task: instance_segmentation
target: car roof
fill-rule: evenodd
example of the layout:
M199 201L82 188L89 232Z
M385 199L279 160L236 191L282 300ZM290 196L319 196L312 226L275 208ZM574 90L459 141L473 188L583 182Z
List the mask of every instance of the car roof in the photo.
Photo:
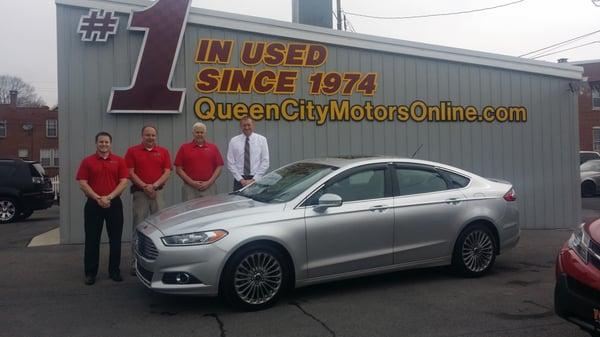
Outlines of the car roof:
M327 157L302 160L298 162L314 163L341 168L349 167L357 165L371 164L390 162L399 162L411 164L420 164L443 168L449 170L468 175L473 176L474 174L470 172L448 165L436 162L418 159L392 156L363 156L359 155L357 156L345 156Z

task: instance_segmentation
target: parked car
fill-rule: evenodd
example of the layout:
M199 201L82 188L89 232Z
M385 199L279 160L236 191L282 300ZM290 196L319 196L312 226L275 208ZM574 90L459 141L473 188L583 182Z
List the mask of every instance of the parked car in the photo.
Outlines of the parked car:
M0 159L0 224L27 218L36 210L49 208L53 203L54 195L51 182L40 163L32 161L24 161L20 159Z
M600 158L600 153L599 153L595 151L580 151L580 165L590 160L599 160Z
M135 246L138 278L145 285L155 291L174 294L221 295L231 304L246 310L261 309L274 303L285 290L317 283L410 268L452 265L462 274L468 277L482 276L492 268L497 255L516 245L520 234L515 191L509 182L483 178L455 167L427 161L387 157L347 157L299 161L275 170L253 184L231 194L200 198L164 209L138 225Z
M590 223L583 224L576 229L570 238L563 246L558 255L556 262L555 313L559 316L579 326L593 336L600 337L600 219Z
M599 193L600 183L600 160L590 160L580 165L581 192L582 197L590 197L595 195Z

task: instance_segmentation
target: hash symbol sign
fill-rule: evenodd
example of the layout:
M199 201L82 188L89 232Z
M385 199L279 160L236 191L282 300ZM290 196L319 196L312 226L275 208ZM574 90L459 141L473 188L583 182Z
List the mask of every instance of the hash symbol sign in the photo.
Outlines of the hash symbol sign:
M119 21L119 17L113 16L113 12L105 12L104 10L94 9L90 9L88 14L81 16L77 32L82 35L80 40L85 41L106 42L109 36L116 33Z

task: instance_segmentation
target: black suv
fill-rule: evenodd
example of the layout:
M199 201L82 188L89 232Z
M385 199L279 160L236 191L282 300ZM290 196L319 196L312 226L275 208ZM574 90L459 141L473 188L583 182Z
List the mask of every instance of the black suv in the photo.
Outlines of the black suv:
M54 195L50 178L46 176L45 172L40 163L32 161L24 161L20 159L0 159L0 224L27 218L36 210L49 208L53 203L54 199Z

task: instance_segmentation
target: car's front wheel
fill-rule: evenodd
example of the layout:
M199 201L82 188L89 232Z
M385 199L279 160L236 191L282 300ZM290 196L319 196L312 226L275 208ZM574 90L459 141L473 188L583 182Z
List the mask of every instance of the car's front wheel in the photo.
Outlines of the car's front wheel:
M496 253L496 242L490 229L483 225L478 224L469 227L464 230L459 237L455 246L453 257L453 264L457 271L464 276L471 277L478 277L483 275L491 269L495 261Z
M259 310L268 307L277 301L288 284L289 271L283 255L277 250L267 246L255 246L244 248L235 254L226 266L224 272L223 286L222 293L226 301L236 307L246 310Z
M0 223L7 223L15 221L21 212L17 204L14 199L5 197L0 197Z

